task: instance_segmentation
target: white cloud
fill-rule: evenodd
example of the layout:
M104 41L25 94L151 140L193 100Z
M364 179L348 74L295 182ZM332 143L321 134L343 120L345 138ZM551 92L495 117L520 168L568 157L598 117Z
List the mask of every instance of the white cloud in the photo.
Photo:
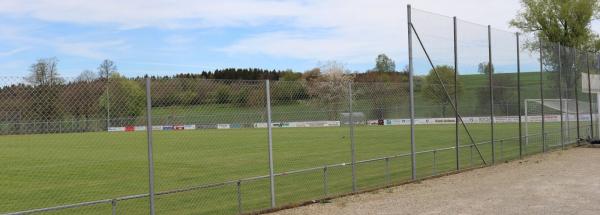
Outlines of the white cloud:
M496 0L486 1L487 5L482 5L480 1L471 0L455 1L435 1L431 0L411 1L383 0L371 1L345 0L308 1L291 24L297 29L257 34L251 37L242 39L222 49L231 54L263 54L313 60L335 60L353 63L370 63L378 53L386 53L399 60L403 61L406 55L407 32L406 15L406 4L412 3L414 8L428 10L449 15L454 15L484 23L490 23L500 29L507 29L509 20L514 16L519 5L517 0L510 1ZM452 18L421 12L414 9L413 16L417 28L425 39L429 39L426 44L434 58L443 55L451 56L452 30ZM464 34L473 34L482 33L481 37L474 36L462 38L477 43L480 38L487 36L486 32L471 32L465 31ZM312 29L319 29L330 32L316 37L310 34ZM416 41L415 48L419 48ZM484 25L480 28L485 30Z
M295 58L318 61L329 60L334 60L352 63L372 62L377 54L384 52L390 55L400 55L404 36L405 26L400 20L402 15L397 10L406 7L402 3L394 1L349 1L329 0L327 1L311 1L307 3L290 25L294 26L294 30L262 33L241 40L221 50L231 54L239 53L244 54L265 54L273 56Z
M16 49L4 52L0 52L0 57L6 57L29 50L33 53L46 55L41 50L48 49L57 51L68 55L93 59L97 60L111 57L111 54L125 51L131 47L125 40L112 38L92 39L78 35L74 36L70 35L63 36L63 35L58 36L50 34L45 34L44 32L40 32L36 25L32 26L26 26L11 24L9 23L0 28L0 40L8 44L22 47ZM41 57L48 57L46 56L38 56Z
M216 2L211 0L154 0L150 1L144 0L89 0L85 1L75 0L1 0L0 5L0 14L30 17L46 21L53 21L85 24L98 23L116 24L126 28L147 27L164 27L168 28L191 27L214 27L248 25L257 24L275 18L293 16L293 12L297 10L300 4L292 1L260 0L229 0Z
M365 44L361 44L360 40L350 43L344 43L347 41L340 40L338 36L314 37L299 35L288 32L274 32L270 33L259 34L252 37L241 40L234 44L220 50L233 54L239 53L254 54L264 54L286 58L309 59L307 60L318 59L352 59L357 51L370 47Z
M362 23L375 21L398 22L398 19L390 20L391 16L405 18L406 4L412 3L414 7L448 15L458 15L466 19L480 21L505 28L509 19L513 17L519 7L518 0L489 0L484 3L478 0L443 1L435 0L374 0L370 1L358 0L222 0L217 2L212 0L107 0L59 0L0 0L0 15L24 16L47 21L51 21L86 24L101 23L117 24L123 27L185 27L212 27L257 25L282 19L293 19L293 23L303 26L322 26L337 27L344 26L348 23Z
M164 28L210 28L271 26L275 24L285 27L267 32L259 32L226 45L218 50L233 55L265 55L277 57L319 61L334 60L351 63L370 63L378 53L386 53L398 61L406 61L406 4L412 4L413 8L451 16L455 15L462 20L468 20L502 29L509 29L508 23L520 9L519 0L459 0L451 1L429 0L292 0L131 0L0 0L0 15L32 18L44 21L74 23L86 25L103 24L111 24L121 28L137 28L141 27ZM415 10L413 15L417 26L432 56L438 62L447 63L451 58L451 17L437 16ZM485 44L485 27L472 25L471 27L459 26L459 34L465 45L461 47L461 63L474 64L486 59ZM105 53L104 49L123 45L123 43L102 41L49 41L62 51L92 58L102 57ZM164 39L165 44L176 46L191 42L190 38L174 35ZM495 40L499 44L511 45L510 40ZM496 54L495 59L510 59ZM415 40L415 50L420 49ZM510 49L502 52L509 54Z
M30 47L19 47L21 48L16 48L11 50L5 51L0 51L0 57L5 57L14 55L25 51L30 49Z
M31 49L39 51L42 48L49 48L71 56L83 57L98 60L108 58L113 54L118 52L122 52L130 48L130 47L125 40L94 39L78 38L69 38L57 36L38 35L34 33L32 29L28 29L23 27L9 26L4 26L4 28L0 29L0 38L4 41L10 41L11 44L23 46L22 47L4 52L0 52L0 57L8 57Z

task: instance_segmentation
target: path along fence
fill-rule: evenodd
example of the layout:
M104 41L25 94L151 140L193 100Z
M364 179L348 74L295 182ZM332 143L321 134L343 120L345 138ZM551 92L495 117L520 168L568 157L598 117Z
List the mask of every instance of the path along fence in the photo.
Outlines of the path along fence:
M210 80L195 78L126 78L116 74L104 79L67 79L49 76L31 78L17 77L1 79L0 100L0 167L3 171L0 181L0 213L13 214L49 213L70 214L224 214L249 213L388 186L450 172L488 165L568 146L598 136L596 86L590 84L600 68L598 55L504 31L418 10L408 9L409 74L393 73L399 78L386 82L356 82L353 74L345 74L333 69L320 76L294 81L276 81Z

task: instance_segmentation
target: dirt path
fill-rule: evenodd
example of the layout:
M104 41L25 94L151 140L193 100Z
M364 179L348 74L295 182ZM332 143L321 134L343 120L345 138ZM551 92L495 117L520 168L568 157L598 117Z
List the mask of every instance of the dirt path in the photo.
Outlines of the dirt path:
M274 214L454 214L588 214L592 215L600 214L600 148L574 148L564 151L558 151L481 169L397 187L359 195L332 200L331 203L317 204L278 212Z

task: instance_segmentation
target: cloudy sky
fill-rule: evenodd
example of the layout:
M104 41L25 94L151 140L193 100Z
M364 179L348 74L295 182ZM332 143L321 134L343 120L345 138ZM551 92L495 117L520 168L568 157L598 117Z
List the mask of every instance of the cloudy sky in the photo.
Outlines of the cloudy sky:
M229 67L256 67L272 69L291 69L302 72L328 61L336 61L344 64L351 70L360 71L372 68L377 54L385 53L394 59L399 67L404 67L407 60L407 43L406 4L412 4L415 26L436 64L447 64L452 62L452 24L450 16L456 16L464 21L459 22L459 53L462 70L470 73L476 64L487 60L487 33L484 25L477 25L471 23L489 24L493 27L494 53L494 62L507 71L514 65L514 38L508 23L520 9L519 0L456 0L452 1L430 0L288 0L118 0L0 0L0 76L24 76L32 63L39 58L56 57L60 60L59 67L63 76L75 76L85 69L96 69L101 60L108 58L116 62L121 73L131 76L144 74L167 75ZM423 72L426 68L422 53L415 42L417 66Z

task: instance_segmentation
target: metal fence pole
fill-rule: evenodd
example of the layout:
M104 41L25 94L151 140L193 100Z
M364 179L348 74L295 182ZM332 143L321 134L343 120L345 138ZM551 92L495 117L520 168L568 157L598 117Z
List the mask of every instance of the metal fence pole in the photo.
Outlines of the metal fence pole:
M525 140L523 146L523 154L527 155L528 153L529 140L531 139L529 133L529 124L528 105L528 99L524 99L523 105L524 109L523 111L524 115L524 120L525 124L524 129L524 136ZM535 137L535 133L534 135L530 135L534 137Z
M559 80L558 81L558 85L560 108L560 124L561 122L560 129L560 140L561 148L564 149L564 128L563 123L564 125L563 119L564 121L563 110L563 106L562 77L562 60L561 56L562 56L560 43L556 45L558 45L558 64L559 68L558 75Z
M386 184L389 185L391 184L390 176L389 163L389 157L386 157L385 160L385 170Z
M456 171L460 170L460 164L459 143L459 122L458 107L459 109L457 95L458 71L458 66L457 47L458 49L457 42L457 18L453 16L453 26L454 32L453 30L454 36L453 34L454 54L454 91L455 113L455 147L456 167Z
M593 115L592 97L591 88L591 79L590 81L591 76L590 73L589 54L590 53L586 52L586 64L587 70L588 88L588 92L589 108L590 126L591 130L590 135L592 139L594 138L594 134Z
M272 120L271 105L270 84L270 80L267 79L265 82L266 102L267 116L268 138L268 155L269 165L270 187L270 203L272 208L274 208L276 204L275 203L275 186L274 167L273 156L272 129Z
M151 90L151 81L150 77L146 76L146 99L147 103L146 112L147 110L146 117L146 121L147 125L146 126L147 136L148 154L149 176L149 192L150 214L153 215L155 214L155 204L154 181L154 174L153 151L153 147L152 124L152 113Z
M540 54L540 88L541 108L541 116L542 125L541 123L542 135L542 152L546 152L546 145L545 141L546 139L545 132L545 128L544 101L544 95L543 82L544 84L543 77L543 49L543 42L541 36L539 39L540 51L539 56Z
M522 121L521 100L521 82L520 53L519 34L517 31L516 35L516 39L517 61L517 98L518 115L519 143L519 158L522 158L523 152L523 142L522 125Z
M600 137L600 93L596 93L596 117L595 115L596 123L596 127L594 132L598 132L599 133L595 133L594 139L597 139L595 138ZM596 60L600 63L600 55L596 54L595 55ZM598 75L597 73L596 75ZM590 87L591 89L591 86Z
M237 185L236 189L237 195L238 213L241 214L243 213L242 201L241 186L241 180L238 180L236 184Z
M351 164L352 172L352 191L355 192L357 191L356 182L356 157L355 152L356 152L354 135L354 131L353 110L353 100L352 87L352 83L351 80L348 84L348 90L349 118L349 127L351 146L351 158L352 166Z
M326 197L328 194L328 167L326 164L323 169L323 182L324 196Z
M116 215L117 213L117 201L116 199L112 199L111 202L112 215Z
M106 81L106 87L107 105L107 119L106 117L107 125L107 131L108 131L111 125L110 122L110 98L109 89L110 79L110 75L108 75Z
M504 140L502 139L498 141L500 141L500 153L499 151L500 155L500 161L503 161L504 159L503 150L504 152Z
M437 150L434 149L432 153L433 153L433 158L432 171L433 169L432 175L434 175L435 176L437 171L436 170L436 166L437 166L436 162L436 158Z
M470 165L472 168L473 164L473 145L470 145Z
M489 80L489 87L490 93L489 91L490 99L490 120L491 132L492 160L492 164L495 164L495 151L494 130L494 91L493 76L494 72L493 71L494 69L492 61L492 46L491 31L491 27L492 26L488 25L488 58Z
M415 122L414 99L414 83L413 78L414 74L413 67L412 39L412 31L411 24L412 26L411 15L411 7L410 3L407 7L408 32L408 36L409 68L409 91L410 125L411 157L411 171L412 169L411 176L412 180L416 180L416 156L415 152L416 148L415 143L415 136L414 132L415 128Z
M577 67L575 66L576 62L578 56L575 56L578 54L576 49L573 49L572 53L573 57L573 63L571 67L573 69L571 73L573 76L572 81L573 79L573 85L575 102L576 112L576 123L577 141L575 142L579 143L580 137L580 125L579 108L577 78L578 76Z

